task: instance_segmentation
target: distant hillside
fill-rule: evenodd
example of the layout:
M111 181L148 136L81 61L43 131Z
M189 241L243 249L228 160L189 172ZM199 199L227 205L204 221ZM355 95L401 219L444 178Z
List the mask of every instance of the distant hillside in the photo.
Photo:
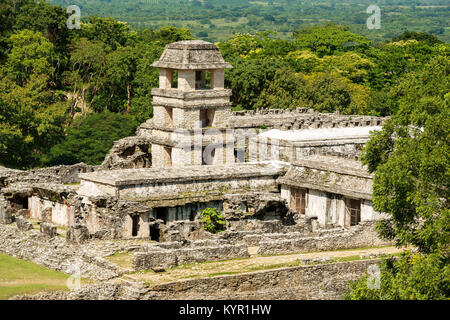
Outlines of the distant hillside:
M450 18L450 5L448 0L383 0L379 1L367 0L264 0L258 1L238 0L88 0L50 0L51 3L58 4L64 7L75 4L81 8L83 18L91 15L108 16L127 22L134 28L152 27L157 28L167 25L189 28L196 37L212 41L223 40L235 33L252 33L269 30L276 30L280 38L288 38L292 31L301 27L320 24L329 21L349 25L352 31L366 36L374 40L380 40L389 39L406 31L419 31L434 34L444 41L450 42L450 29L448 25ZM366 12L367 7L374 3L380 6L382 15L381 30L367 30L366 21L369 16Z

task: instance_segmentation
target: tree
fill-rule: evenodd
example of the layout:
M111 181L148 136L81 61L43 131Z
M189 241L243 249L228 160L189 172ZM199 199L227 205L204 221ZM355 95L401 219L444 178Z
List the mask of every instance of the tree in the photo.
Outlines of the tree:
M50 149L48 153L43 156L43 164L47 166L65 164L73 164L81 162L92 165L96 165L101 164L106 155L113 145L113 142L122 138L133 135L139 123L133 117L109 112L90 114L84 117L77 118L72 125L67 128L64 140Z
M131 101L130 112L138 121L143 122L150 118L153 114L151 89L159 86L159 73L157 69L151 66L153 62L159 59L163 51L164 47L144 43L146 44L141 44L136 47L137 52L137 63L135 76L132 83L134 89Z
M240 57L230 62L234 68L226 72L225 77L226 86L233 88L233 94L232 98L235 109L251 109L255 107L261 93L270 83L274 78L276 71L283 66L288 67L286 63L277 59L248 59Z
M304 89L307 98L311 107L320 112L333 112L338 111L343 114L370 114L371 112L368 107L368 103L370 96L370 89L364 86L357 84L335 72L318 72L306 77L307 81L307 85Z
M354 52L347 52L328 56L320 57L308 50L297 51L289 52L286 58L293 67L298 71L307 73L320 72L335 72L349 79L354 83L365 84L368 80L369 71L376 65L369 60Z
M121 22L109 17L107 18L103 18L95 16L89 17L88 23L82 25L81 31L81 36L93 41L99 41L110 47L114 50L120 46L125 46L129 38L129 28L127 24L123 22Z
M341 52L353 47L367 47L371 42L365 37L349 32L349 27L330 23L324 26L317 26L295 30L292 37L293 37L298 48L307 48L314 52L317 52L320 57L334 54L336 51Z
M27 1L27 3L18 7L16 6L17 13L15 19L15 29L18 30L28 29L33 31L42 33L54 46L57 53L64 54L69 41L70 35L66 23L68 16L65 9L59 6L52 5L45 1Z
M45 38L41 33L25 29L17 33L10 36L9 41L12 48L8 56L6 63L6 69L7 75L13 79L20 85L24 85L28 82L32 75L47 75L51 77L54 71L52 64L52 60L54 56L54 49L52 43Z
M364 280L367 276L353 283L347 297L353 299L449 299L450 288L449 255L450 225L450 207L449 203L450 187L450 61L446 54L433 59L424 69L412 73L400 83L394 90L399 102L399 111L383 126L383 130L374 134L372 138L364 149L362 159L371 172L375 172L373 191L373 206L376 211L386 213L389 218L382 221L376 226L382 237L396 241L397 245L414 245L418 250L417 254L408 254L393 262L385 262L381 273L382 285L380 290L375 291L366 287Z
M405 32L399 36L392 39L394 42L412 40L412 39L417 40L417 41L426 43L428 45L432 46L436 44L439 44L444 43L435 36L424 32L411 32L407 31Z
M168 27L163 27L158 30L154 33L154 37L153 40L155 41L159 41L164 45L174 42L176 42L186 40L192 40L194 39L191 33L188 29L184 28L178 28L171 26L166 26Z
M49 91L46 85L47 79L44 74L38 76L34 75L27 82L25 86L20 86L7 78L3 78L0 82L0 164L10 167L24 169L33 167L39 165L40 156L63 137L63 126L66 120L67 103L65 101L65 97L55 92Z
M75 40L72 46L70 62L71 70L65 73L65 77L66 83L70 85L73 91L71 96L72 100L71 113L73 117L80 109L84 115L91 106L98 93L105 82L106 74L105 65L106 67L106 58L111 49L100 41L91 41L85 38L80 38ZM101 112L103 109L95 109Z
M448 257L445 257L441 254L436 253L428 255L405 253L398 260L392 259L387 259L381 263L380 271L380 287L371 289L367 285L370 275L365 275L359 280L350 284L350 291L345 294L344 299L351 300L448 300L450 296L450 270L448 262Z
M412 74L401 82L395 90L399 103L399 111L384 127L382 131L375 134L364 150L362 159L372 172L376 171L374 182L374 209L380 212L385 212L391 216L391 220L386 220L380 228L384 236L397 240L399 244L411 244L419 248L424 252L430 252L439 248L449 240L449 209L448 203L450 183L450 146L449 142L450 128L450 106L449 81L450 63L446 55L432 60L424 70Z
M273 81L271 81L269 86L263 90L258 100L255 104L254 108L272 108L287 109L301 107L308 107L309 104L304 91L306 84L306 80L304 76L295 74L290 68L283 68L276 71Z
M136 52L133 47L120 47L115 51L111 52L106 58L105 74L106 80L105 79L106 84L103 91L106 91L109 99L102 99L107 101L105 108L108 108L110 111L130 113L130 108L132 93L132 82L135 76L137 65L137 61ZM114 103L117 106L113 106Z

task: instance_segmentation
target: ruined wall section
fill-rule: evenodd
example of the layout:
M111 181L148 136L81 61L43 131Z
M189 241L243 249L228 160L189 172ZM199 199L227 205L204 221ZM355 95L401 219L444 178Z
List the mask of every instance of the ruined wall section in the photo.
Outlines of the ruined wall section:
M248 111L238 111L232 112L226 127L233 133L235 140L235 149L243 149L242 153L248 152L248 146L250 138L254 137L261 132L272 129L289 130L331 128L344 128L359 127L380 126L389 118L385 117L350 115L342 115L338 113L322 113L316 112L312 109L300 108L295 109L264 109ZM341 141L330 143L327 145L321 144L302 147L296 149L304 155L317 153L326 154L332 154L340 156L347 154L348 157L354 157L358 155L361 147L366 141L362 141L357 143L353 141L346 143ZM144 139L151 140L153 136L153 119L150 119L137 129L137 136L129 141L136 139ZM288 153L289 150L284 151L282 150L281 154Z
M221 300L225 299L234 300L335 300L342 299L348 288L348 283L357 279L363 275L369 267L380 263L380 259L373 259L327 264L309 265L235 275L231 275L187 280L147 286L140 284L107 282L102 284L86 286L77 291L43 293L32 296L15 297L15 299L34 300L95 300L99 299L112 300L132 299L137 300L151 300L184 299L197 300L212 299Z
M100 167L104 170L129 169L149 168L152 166L151 145L151 141L143 137L134 136L136 137L128 137L114 142L114 144L112 148L106 156L104 161Z
M209 246L193 248L188 248L168 250L157 250L150 252L138 252L133 255L133 268L138 271L163 268L164 269L190 263L198 263L210 261L216 261L250 257L247 246L242 244L229 245L227 244L222 244L218 246Z
M237 129L271 129L290 130L307 129L330 128L364 127L365 126L380 126L389 118L385 117L367 116L353 115L342 115L338 113L321 113L317 112L312 109L302 108L294 109L263 109L247 111L236 111L232 113L229 124L230 128Z
M258 254L265 255L270 255L306 252L327 251L368 247L385 246L395 244L391 241L381 239L375 229L375 222L363 222L358 225L354 226L347 230L343 229L335 229L325 233L320 233L305 237L300 233L290 237L289 234L279 235L270 235L257 237L251 236L243 239L247 242L259 245Z
M30 184L35 183L40 183L44 184L48 183L71 184L80 183L79 174L83 173L94 172L97 168L96 166L92 166L81 163L71 165L64 165L44 168L25 171L0 167L0 189L16 183Z

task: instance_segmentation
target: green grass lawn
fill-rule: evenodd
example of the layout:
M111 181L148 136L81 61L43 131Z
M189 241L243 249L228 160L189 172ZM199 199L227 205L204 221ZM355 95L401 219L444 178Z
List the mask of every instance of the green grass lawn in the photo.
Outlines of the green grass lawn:
M16 295L29 294L35 294L44 291L68 290L66 283L67 279L70 275L45 268L34 263L14 258L0 253L0 300L6 300Z

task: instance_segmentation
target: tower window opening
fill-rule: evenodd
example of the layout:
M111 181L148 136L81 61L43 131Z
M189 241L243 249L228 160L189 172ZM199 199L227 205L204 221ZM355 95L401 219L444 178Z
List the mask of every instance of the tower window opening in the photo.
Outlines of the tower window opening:
M171 77L170 81L171 85L171 88L176 88L174 89L178 88L178 71L176 70L172 70L170 71L171 73Z

